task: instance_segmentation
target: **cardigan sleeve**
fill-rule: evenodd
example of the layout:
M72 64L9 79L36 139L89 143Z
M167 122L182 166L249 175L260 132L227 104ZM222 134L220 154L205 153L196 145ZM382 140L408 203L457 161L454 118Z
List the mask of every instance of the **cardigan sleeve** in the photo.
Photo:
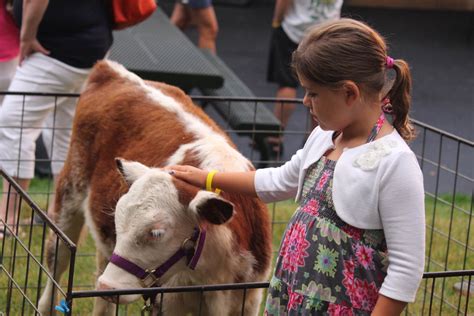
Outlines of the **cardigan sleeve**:
M256 171L254 183L256 193L261 200L267 203L284 200L295 197L297 192L299 176L300 166L302 162L303 149L300 149L295 153L291 159L283 165L277 168L269 168L259 169Z
M389 265L386 277L380 290L380 294L399 301L410 302L414 301L422 276L424 268L425 246L425 214L424 199L423 176L413 152L402 152L399 156L387 169L380 180L379 211L387 244Z

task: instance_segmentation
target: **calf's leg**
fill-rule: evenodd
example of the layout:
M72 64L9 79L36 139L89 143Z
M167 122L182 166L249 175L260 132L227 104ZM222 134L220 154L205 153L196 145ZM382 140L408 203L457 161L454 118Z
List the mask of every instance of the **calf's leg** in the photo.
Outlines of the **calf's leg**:
M84 216L82 208L82 203L85 197L85 192L79 192L73 189L72 185L64 185L64 182L60 182L56 191L56 224L60 230L66 234L73 243L77 244L84 224ZM46 249L46 257L49 273L58 284L62 275L69 266L70 262L70 251L59 237L52 232L49 237ZM54 307L56 303L57 288L53 281L48 277L45 289L38 303L38 308L42 316L54 314Z

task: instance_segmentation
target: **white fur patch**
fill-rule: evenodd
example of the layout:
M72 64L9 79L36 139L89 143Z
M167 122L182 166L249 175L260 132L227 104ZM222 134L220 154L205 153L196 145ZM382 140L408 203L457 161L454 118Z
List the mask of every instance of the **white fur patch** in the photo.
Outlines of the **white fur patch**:
M219 171L248 171L250 162L232 147L228 145L226 141L222 142L222 137L216 138L215 135L209 135L190 143L181 145L172 156L169 157L166 164L169 165L179 164L184 160L186 153L190 151L197 155L198 160L202 162L199 167L206 170L215 169Z
M248 160L229 144L224 137L213 130L196 116L184 110L183 105L178 102L173 98L164 94L163 92L156 88L146 85L144 81L134 74L128 71L121 65L114 62L108 61L112 68L121 76L137 84L140 88L144 90L145 94L158 105L175 114L182 125L186 130L197 138L197 141L189 144L182 145L178 150L168 161L168 165L177 164L181 163L187 151L190 150L197 153L199 160L204 161L200 167L204 169L217 169L221 171L228 170L241 171L245 171L249 170L249 164Z

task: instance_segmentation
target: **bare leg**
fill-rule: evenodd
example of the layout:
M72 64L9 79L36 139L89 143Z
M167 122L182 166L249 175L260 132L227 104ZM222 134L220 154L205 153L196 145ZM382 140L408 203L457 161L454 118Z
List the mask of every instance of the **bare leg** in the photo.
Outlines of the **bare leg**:
M295 103L277 103L274 108L274 113L277 118L281 121L283 128L286 128L288 122L295 108ZM292 99L296 98L296 89L291 87L280 87L277 91L276 98L288 98Z
M82 203L86 196L86 190L82 188L78 190L77 187L70 183L66 183L66 179L63 185L59 184L56 191L59 196L56 200L55 216L57 217L56 223L59 229L65 233L70 238L73 243L77 244L84 224L84 217L82 209ZM46 251L46 258L49 272L58 283L62 275L69 265L70 252L62 241L57 242L57 235L50 234ZM45 288L39 302L38 307L42 315L51 315L51 306L53 309L56 302L56 294L57 290L51 279L48 278Z
M11 187L9 196L8 194L9 188L9 181L3 180L3 190L1 198L0 207L0 217L1 221L0 226L0 239L4 238L3 237L4 227L3 222L7 223L8 226L12 229L14 233L17 233L17 228L15 226L17 219L19 203L19 196L16 191L13 187ZM31 179L25 179L13 178L14 181L18 183L23 190L27 190L29 186Z
M214 55L216 52L216 40L218 32L218 23L214 9L211 5L210 7L201 9L192 9L192 14L198 30L199 36L199 41L198 46L201 48L210 50Z
M190 10L180 3L176 3L173 10L170 20L172 23L182 30L183 30L189 26L191 18L190 11Z
M275 117L276 117L280 120L283 129L285 129L292 114L296 106L294 103L288 103L280 102L275 105L274 110ZM296 89L291 87L280 87L277 91L276 98L287 98L292 99L296 98ZM267 140L269 144L274 145L273 151L276 153L278 152L281 154L279 146L283 140L283 135L279 135L274 137L268 137Z
M49 195L48 204L48 208L47 213L49 218L54 222L55 220L55 213L54 209L55 195L57 184L58 177L57 176L53 176L53 188L52 192L54 192Z

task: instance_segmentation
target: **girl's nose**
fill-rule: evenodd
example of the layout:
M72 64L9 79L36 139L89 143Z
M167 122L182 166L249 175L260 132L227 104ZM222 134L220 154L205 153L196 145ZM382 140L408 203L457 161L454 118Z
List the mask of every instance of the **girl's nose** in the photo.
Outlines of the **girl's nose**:
M304 106L306 107L310 107L310 99L307 95L306 93L303 98L303 102L302 100Z

